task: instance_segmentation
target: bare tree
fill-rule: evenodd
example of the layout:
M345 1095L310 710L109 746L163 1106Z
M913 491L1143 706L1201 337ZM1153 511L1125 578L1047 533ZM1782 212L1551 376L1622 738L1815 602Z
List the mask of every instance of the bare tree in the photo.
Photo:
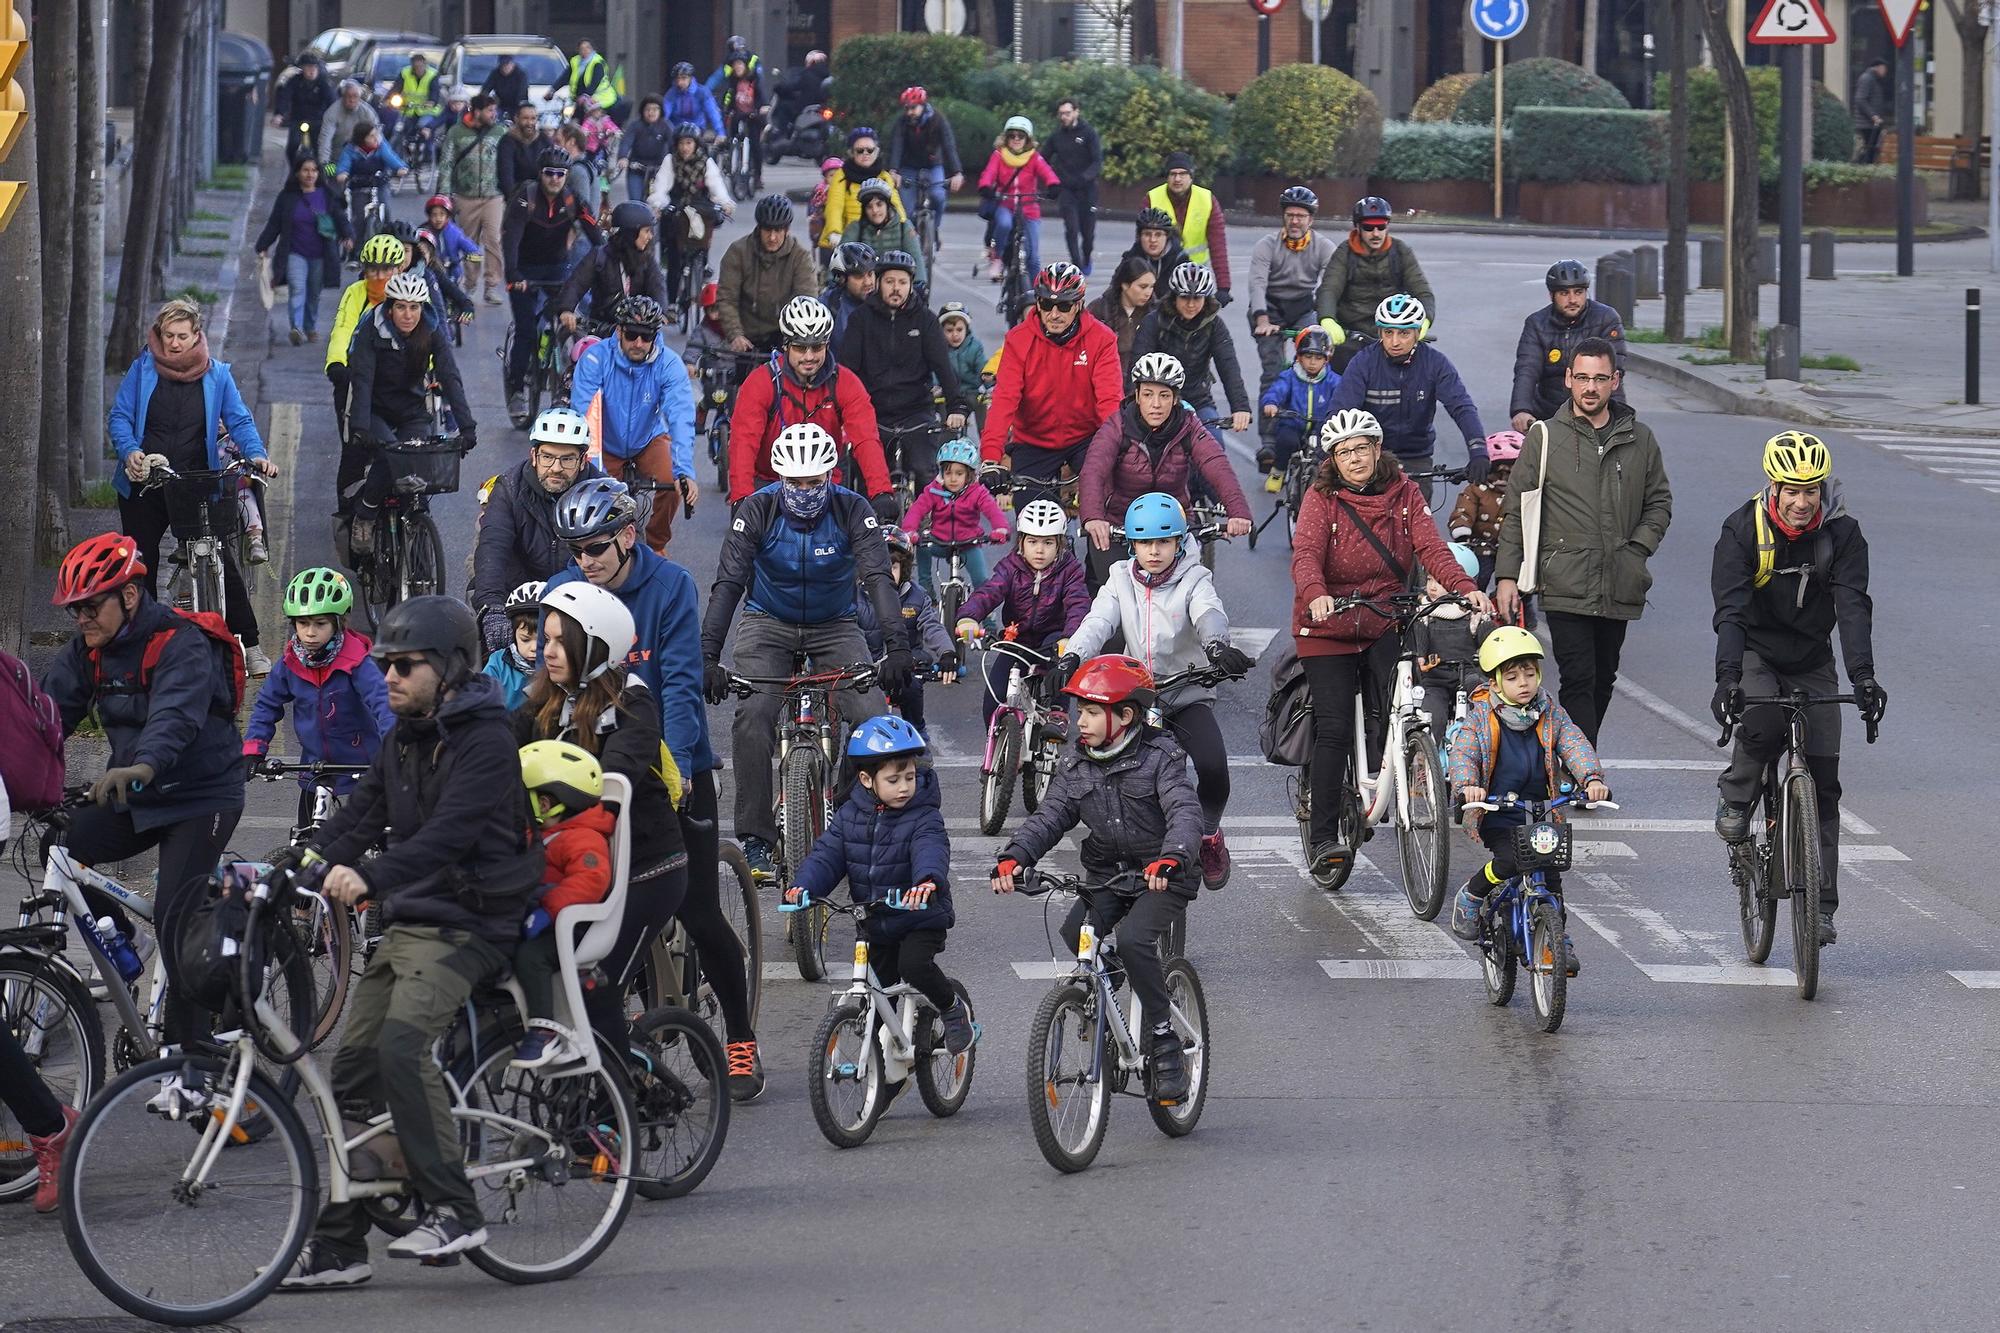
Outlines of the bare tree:
M1668 342L1683 342L1686 331L1686 292L1688 284L1689 194L1687 171L1689 110L1688 103L1688 70L1690 51L1689 7L1695 0L1669 0L1671 8L1669 27L1669 94L1670 108L1667 183L1667 228L1663 289L1664 300L1663 329Z
M0 414L15 441L38 440L41 405L42 319L40 220L38 208L24 203L0 237L0 325L10 332L9 356L0 359ZM30 579L23 574L34 567L37 497L40 487L37 451L19 447L0 450L0 567L9 572L0 582L0 639L17 651L25 642L25 598ZM0 167L0 180L26 182L32 191L38 179L35 135L26 135ZM31 67L18 74L33 124L35 90ZM33 42L25 58L31 66L41 63Z
M152 59L145 85L145 99L135 119L131 189L114 314L106 352L108 365L121 368L137 356L146 323L146 308L157 291L153 281L156 257L164 254L166 216L171 200L168 173L173 144L180 136L179 106L183 47L188 24L190 0L153 0Z
M1734 45L1727 15L1727 0L1700 0L1701 19L1724 97L1728 138L1732 151L1732 207L1726 222L1730 254L1725 293L1725 328L1730 357L1753 362L1757 356L1756 332L1758 291L1756 267L1759 203L1759 140L1755 125L1752 95L1743 63Z
M37 112L32 120L37 140L38 196L42 234L41 317L43 330L62 330L69 324L74 243L73 214L78 113L76 0L39 0L36 6L34 35L41 52L34 66ZM69 372L66 337L53 339L42 360L42 403L39 436L39 475L38 552L45 561L68 549L68 503L78 489L69 428Z
M1943 0L1961 44L1961 134L1975 141L1985 133L1985 59L1989 28L1980 21L1982 0Z
M108 469L104 444L103 283L105 175L104 93L102 39L107 0L79 0L76 72L79 93L70 316L67 321L68 415L73 440L72 497L80 497L85 484L101 479Z

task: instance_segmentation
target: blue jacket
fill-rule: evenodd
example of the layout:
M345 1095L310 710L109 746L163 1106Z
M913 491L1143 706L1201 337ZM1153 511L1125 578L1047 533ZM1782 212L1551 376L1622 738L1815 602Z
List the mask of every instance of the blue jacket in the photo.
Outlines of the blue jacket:
M577 364L570 396L572 406L588 416L593 399L602 394L602 417L599 442L605 454L620 459L633 457L662 435L670 437L675 477L693 477L694 393L680 355L667 353L663 340L656 340L648 360L635 363L624 353L617 338L605 338L592 345ZM660 494L655 502L672 503L673 497Z
M231 439L246 458L262 459L268 456L252 416L239 393L229 364L212 360L203 381L206 416L206 443L209 469L221 468L217 422L227 423ZM142 351L120 383L106 425L121 464L141 448L149 403L160 379L151 350ZM113 483L118 495L129 498L132 492L130 481L122 466L114 472Z
M825 509L811 525L803 525L786 514L779 496L783 483L777 482L750 494L737 506L717 564L715 580L700 632L704 661L720 661L728 631L747 592L747 609L789 625L822 624L856 615L857 587L872 600L877 625L903 625L900 601L892 582L888 549L870 503L842 486L833 486ZM908 646L908 630L886 634L892 648Z
M920 583L913 580L898 587L904 626L912 653L921 659L927 655L934 663L955 650L953 640L942 623L936 603ZM886 645L872 601L864 596L856 601L857 622L867 641L871 654L878 659L886 652Z
M868 917L867 934L875 940L895 939L918 929L949 929L955 922L949 884L950 850L935 770L919 770L917 792L900 811L883 808L858 780L793 879L815 899L826 898L846 877L851 898L858 903L882 903L891 890L904 890L929 879L938 887L929 905L920 911L884 909Z
M455 221L448 220L443 232L438 236L438 258L454 279L458 280L463 261L469 257L482 255L483 251Z
M681 773L690 776L720 768L710 740L707 711L703 696L702 626L697 585L684 567L660 556L640 541L633 549L634 567L624 584L613 591L632 613L637 631L635 647L626 664L643 679L659 705L663 735ZM547 580L549 589L583 578L574 563Z
M483 673L499 682L503 695L503 705L510 713L521 705L532 673L523 670L516 664L511 647L503 646L490 654L483 668Z
M1376 416L1385 431L1385 445L1399 460L1408 461L1432 456L1437 448L1433 420L1439 406L1445 408L1469 444L1483 451L1485 434L1478 412L1455 367L1434 345L1420 342L1408 362L1399 366L1388 359L1379 343L1371 343L1352 359L1333 394L1331 409L1365 408Z
M342 148L335 167L335 176L347 176L349 185L378 183L390 173L408 171L408 165L385 140L373 154L367 153L351 142Z
M381 741L395 725L381 669L367 656L372 643L365 635L347 629L339 654L324 668L307 667L297 656L295 643L288 643L259 690L244 738L243 754L265 755L288 708L303 761L363 766L371 764ZM334 789L344 795L356 785L354 777L338 779ZM308 774L297 778L302 788L312 785Z
M1295 364L1283 369L1261 396L1260 406L1270 406L1297 413L1306 418L1304 422L1280 422L1282 426L1296 428L1309 435L1316 434L1318 428L1333 414L1332 397L1342 378L1329 367L1323 371L1319 381L1307 381L1299 374Z
M691 79L689 87L684 93L670 86L662 95L663 111L662 121L670 126L684 122L691 122L719 137L726 132L720 108L710 87Z

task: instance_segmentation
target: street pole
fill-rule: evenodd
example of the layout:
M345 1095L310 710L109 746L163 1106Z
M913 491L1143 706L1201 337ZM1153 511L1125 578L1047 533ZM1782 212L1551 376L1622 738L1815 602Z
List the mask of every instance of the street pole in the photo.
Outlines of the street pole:
M2000 30L2000 0L1984 0L1983 19L1989 29L1987 46L1989 79L1986 103L1989 121L1988 202L1989 269L2000 274L2000 171L1996 171L1992 154L2000 149Z
M1898 134L1896 263L1898 276L1914 275L1915 121L1914 103L1915 45L1907 37L1897 51L1895 101L1895 126Z
M1504 118L1504 83L1505 41L1496 41L1494 45L1494 195L1493 216L1496 221L1502 220L1504 215L1504 171L1503 166Z
M1305 0L1310 7L1312 42L1312 63L1316 66L1322 62L1322 22L1325 12L1324 6L1317 0Z
M1803 155L1801 139L1805 48L1800 45L1788 45L1781 50L1780 183L1780 301L1779 322L1798 329L1801 325L1802 282L1802 217Z

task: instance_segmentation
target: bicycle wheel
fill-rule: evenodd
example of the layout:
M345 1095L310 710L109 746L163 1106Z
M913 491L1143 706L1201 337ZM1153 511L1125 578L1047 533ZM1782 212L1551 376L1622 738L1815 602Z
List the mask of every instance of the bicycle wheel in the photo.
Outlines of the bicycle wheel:
M633 1202L637 1139L631 1089L621 1060L609 1060L596 1074L513 1069L514 1041L497 1041L464 1088L465 1109L477 1115L458 1120L465 1161L490 1236L487 1244L466 1254L479 1269L506 1282L529 1285L567 1278L583 1270L613 1242ZM493 1124L495 1115L515 1123Z
M723 911L735 931L745 957L748 1007L751 1022L754 1026L760 1009L762 976L765 946L760 903L756 893L754 878L743 853L735 842L725 842L721 844L720 898ZM707 1003L715 1012L702 1014L712 1028L722 1026L720 1013L711 996Z
M215 556L196 559L190 564L192 609L198 612L214 612L220 614L225 613L225 598L219 553Z
M919 1091L926 1108L937 1118L951 1117L961 1108L968 1096L976 1061L976 1046L954 1055L944 1044L941 1016L926 1002L918 1010L917 1061L914 1072ZM953 981L953 988L971 1020L973 1009L969 994L962 982Z
M353 974L354 948L350 910L344 905L301 896L294 921L310 969L314 1002L310 1045L315 1048L325 1041L337 1026Z
M61 1208L65 1239L80 1268L100 1293L133 1315L161 1323L186 1326L218 1323L254 1306L275 1288L302 1249L317 1215L319 1179L313 1142L290 1101L253 1069L246 1090L273 1130L261 1138L237 1142L213 1156L196 1179L185 1180L206 1137L190 1137L187 1124L152 1114L145 1105L168 1074L220 1088L234 1064L207 1057L177 1057L141 1063L117 1079L87 1108L76 1126L62 1167Z
M1286 780L1305 864L1310 868L1312 851L1311 830L1311 807L1309 770L1301 768Z
M1496 1007L1503 1007L1509 1003L1514 990L1516 978L1516 961L1511 930L1507 921L1495 919L1484 924L1480 941L1482 973L1489 1001Z
M81 1112L104 1081L105 1039L87 988L63 967L27 952L0 957L0 1025L15 1039L38 1075L61 1104ZM26 1197L35 1188L38 1172L28 1133L4 1103L0 1103L0 1202Z
M1054 737L1045 737L1022 767L1022 794L1024 809L1029 813L1035 812L1052 784L1053 778L1062 755L1062 741Z
M809 744L799 744L787 754L781 767L782 837L787 874L801 863L825 827L824 762L819 752ZM816 982L826 977L825 948L831 914L824 906L812 906L792 916L791 937L795 959L803 979Z
M1204 995L1197 975L1186 959L1176 957L1166 965L1166 980L1170 1004L1184 1024L1176 1020L1175 1027L1181 1040L1189 1084L1188 1094L1173 1106L1163 1106L1149 1097L1146 1104L1157 1129L1171 1137L1182 1137L1194 1130L1204 1108L1208 1082L1207 1056L1209 1037Z
M1098 1153L1108 1127L1111 1091L1106 1064L1117 1057L1099 1031L1095 991L1081 982L1069 982L1053 988L1040 1002L1029 1036L1026 1078L1029 1115L1037 1146L1051 1166L1067 1174L1087 1169Z
M674 1005L651 1010L631 1026L631 1076L637 1135L634 1183L641 1197L651 1200L681 1197L699 1186L715 1165L726 1139L731 1105L726 1089L724 1050L708 1025L688 1011Z
M987 836L997 836L1003 828L1011 800L1015 776L1020 767L1023 738L1020 718L1010 713L1000 716L992 748L991 766L982 773L980 801L980 830Z
M1745 843L1730 847L1730 874L1738 889L1740 920L1747 961L1761 965L1768 960L1774 942L1777 904L1768 887L1769 860L1759 843Z
M719 492L726 497L728 493L729 471L730 419L726 416L719 416L709 428L709 448L712 461L716 469L716 482Z
M1816 997L1819 969L1819 934L1822 864L1818 840L1817 791L1809 773L1802 767L1793 769L1785 778L1782 826L1782 867L1790 898L1798 993L1806 1001Z
M1538 1028L1545 1033L1553 1033L1560 1027L1565 1011L1567 978L1561 913L1552 903L1540 902L1531 911L1528 967L1530 976L1530 1004Z
M809 1060L808 1089L815 1122L828 1141L841 1148L858 1147L867 1140L886 1106L885 1082L881 1051L871 1032L870 1009L860 1002L848 999L829 1011L818 1028Z
M1449 869L1449 799L1437 749L1432 743L1427 729L1415 729L1404 749L1407 778L1407 819L1396 820L1403 886L1413 914L1420 920L1433 921L1443 905Z
M939 603L941 624L945 626L948 632L955 629L960 610L967 598L968 591L965 585L955 578L947 582Z
M434 522L427 512L419 510L406 515L402 525L399 591L399 601L443 592L446 566L441 539Z
M530 366L526 384L527 404L527 419L531 422L537 418L544 404L555 400L554 383L556 373L551 362L556 353L554 332L542 331L537 333L537 353Z

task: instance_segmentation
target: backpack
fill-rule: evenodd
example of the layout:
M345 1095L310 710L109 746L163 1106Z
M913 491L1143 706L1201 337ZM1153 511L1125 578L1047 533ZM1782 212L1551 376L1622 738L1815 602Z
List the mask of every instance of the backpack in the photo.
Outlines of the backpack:
M1284 766L1304 768L1310 763L1313 746L1313 719L1309 687L1294 646L1287 639L1274 660L1270 672L1273 684L1259 732L1260 746L1267 762Z
M756 83L748 79L736 81L732 99L735 111L741 115L753 115L758 108Z
M0 783L15 810L32 811L55 807L62 801L65 776L63 726L55 700L39 688L24 662L0 649Z
M211 640L211 647L229 678L231 688L229 715L233 716L241 710L246 690L247 671L241 642L230 632L222 615L216 612L188 612L175 608L174 614L190 624ZM139 679L142 688L149 688L152 674L170 639L183 626L177 625L157 633L148 641L142 657Z

